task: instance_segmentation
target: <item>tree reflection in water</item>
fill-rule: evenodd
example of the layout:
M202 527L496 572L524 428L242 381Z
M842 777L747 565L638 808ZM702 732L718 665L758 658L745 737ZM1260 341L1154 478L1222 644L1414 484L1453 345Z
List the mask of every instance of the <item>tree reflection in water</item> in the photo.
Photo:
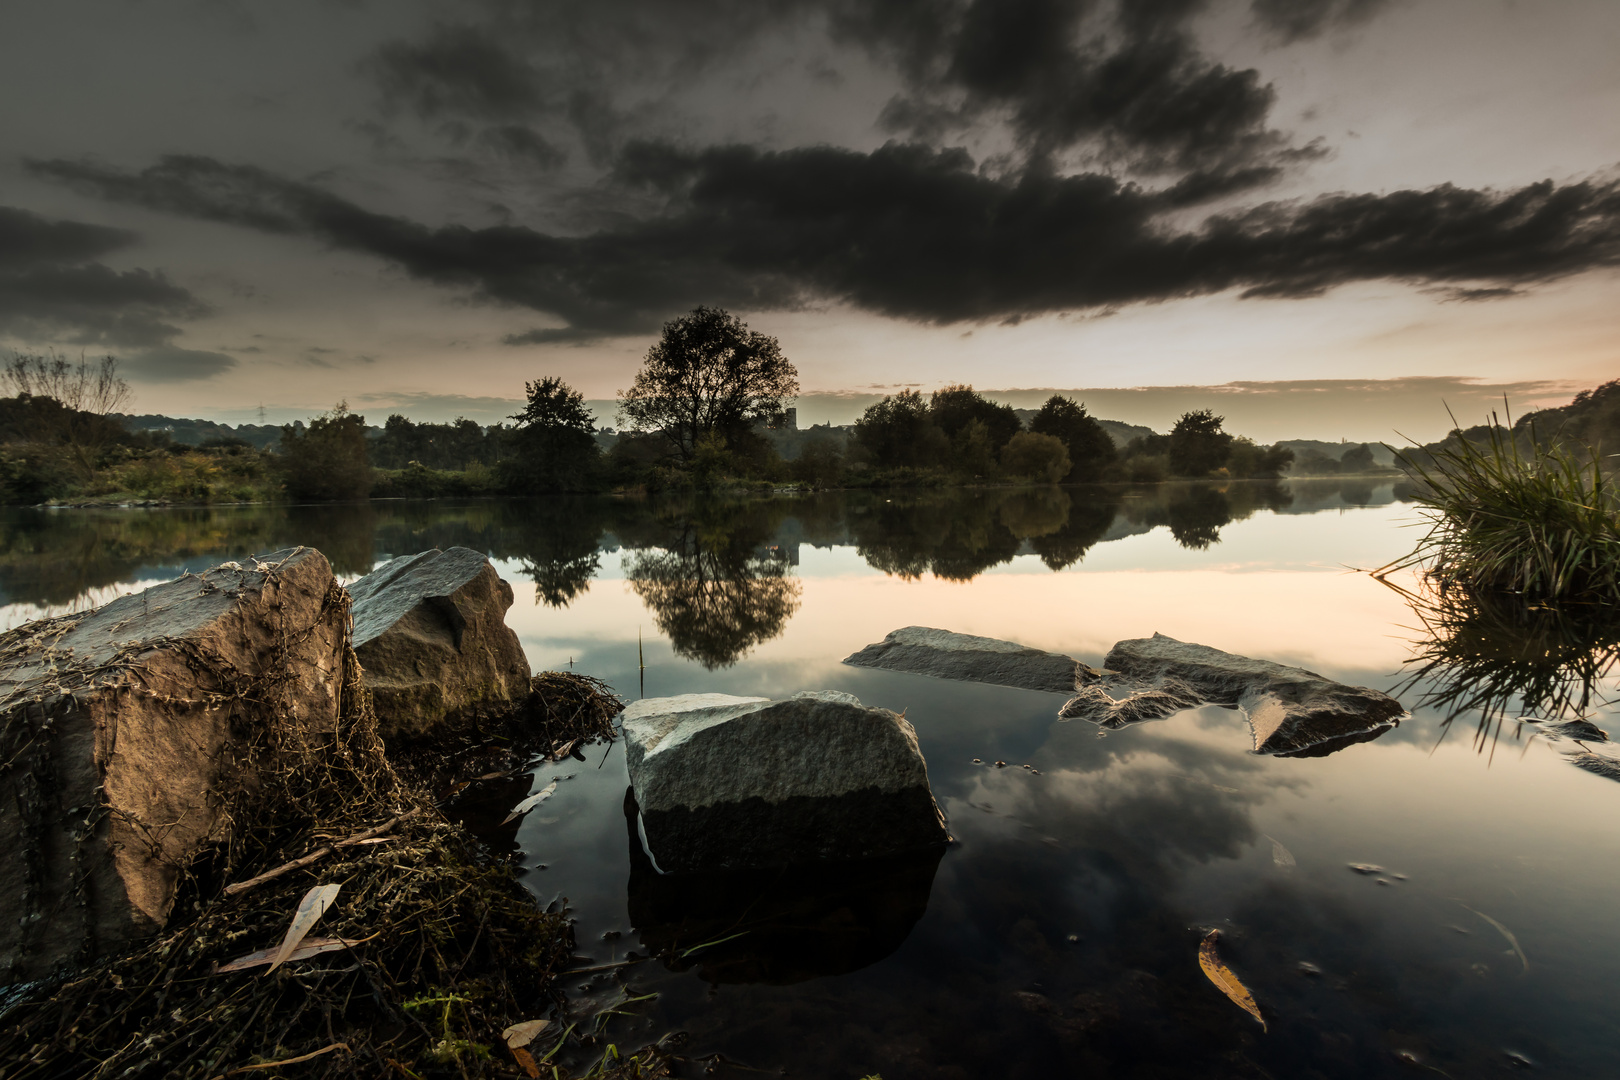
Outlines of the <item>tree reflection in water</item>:
M659 630L669 638L674 651L711 669L732 665L756 645L779 636L799 605L802 586L791 574L786 556L779 551L761 548L753 530L702 529L689 519L661 547L641 549L627 555L624 566L632 588L649 609Z
M1599 605L1553 606L1527 602L1516 596L1472 593L1455 587L1443 591L1427 581L1417 593L1384 581L1404 596L1421 624L1399 693L1421 686L1419 706L1440 710L1446 727L1463 714L1479 713L1474 738L1477 746L1494 745L1508 717L1534 721L1579 722L1610 703L1604 688L1620 657L1620 616Z

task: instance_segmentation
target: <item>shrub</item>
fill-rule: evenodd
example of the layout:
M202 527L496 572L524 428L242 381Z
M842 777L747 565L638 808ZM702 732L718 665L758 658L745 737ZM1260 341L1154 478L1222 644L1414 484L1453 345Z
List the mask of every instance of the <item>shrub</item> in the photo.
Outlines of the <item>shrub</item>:
M1055 436L1028 431L1015 434L1002 451L1001 462L1004 469L1013 476L1046 483L1056 483L1071 472L1071 461L1064 443Z
M1456 439L1428 450L1426 463L1407 453L1400 458L1420 485L1415 500L1429 513L1430 528L1411 554L1378 572L1425 562L1442 587L1460 587L1476 593L1514 593L1530 600L1570 600L1620 604L1620 519L1616 513L1613 487L1596 452L1542 443L1534 435L1522 442L1493 417L1484 441Z
M320 501L364 499L373 485L373 473L368 459L365 417L349 412L345 403L340 402L331 411L313 419L305 431L291 425L282 428L280 468L287 491L293 498Z
M1117 459L1117 451L1113 441L1099 422L1087 414L1084 406L1059 395L1052 395L1030 421L1030 431L1056 437L1063 443L1071 462L1071 470L1064 479L1074 482L1093 479Z

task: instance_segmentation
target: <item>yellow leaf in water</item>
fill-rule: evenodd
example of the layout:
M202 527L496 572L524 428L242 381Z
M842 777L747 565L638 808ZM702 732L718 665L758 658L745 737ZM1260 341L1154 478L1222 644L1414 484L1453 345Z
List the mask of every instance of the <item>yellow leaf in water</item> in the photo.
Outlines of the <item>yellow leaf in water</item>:
M1199 963L1204 973L1228 998L1246 1011L1261 1023L1263 1032L1268 1027L1252 995L1232 971L1222 963L1215 947L1219 932L1213 929L1203 940L1199 952Z

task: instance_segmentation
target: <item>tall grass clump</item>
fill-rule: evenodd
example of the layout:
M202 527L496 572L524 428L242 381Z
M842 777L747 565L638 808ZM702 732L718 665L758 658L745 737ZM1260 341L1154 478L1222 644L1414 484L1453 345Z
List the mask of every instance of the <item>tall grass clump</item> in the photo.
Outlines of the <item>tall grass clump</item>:
M1538 439L1533 426L1519 438L1493 414L1481 441L1470 441L1459 434L1437 446L1400 452L1398 457L1418 485L1416 501L1429 512L1430 528L1411 554L1382 569L1381 573L1423 564L1440 589L1460 588L1476 594L1515 594L1528 601L1620 604L1620 526L1612 477L1605 475L1601 454L1593 449Z

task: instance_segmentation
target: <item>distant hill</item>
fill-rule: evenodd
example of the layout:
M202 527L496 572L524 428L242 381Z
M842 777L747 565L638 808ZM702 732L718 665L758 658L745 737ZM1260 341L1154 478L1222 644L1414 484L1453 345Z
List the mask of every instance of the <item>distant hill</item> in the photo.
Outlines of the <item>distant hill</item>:
M256 425L246 424L235 426L205 420L176 418L158 414L126 415L117 416L129 431L161 431L169 433L174 442L189 445L199 445L210 440L241 439L261 449L279 445L281 434L281 425Z
M1281 441L1278 445L1293 450L1297 461L1302 460L1312 451L1335 461L1339 460L1345 452L1362 444L1354 442L1331 442L1319 440L1298 439ZM1394 465L1394 452L1379 443L1366 443L1372 454L1374 462L1380 466L1389 467Z

